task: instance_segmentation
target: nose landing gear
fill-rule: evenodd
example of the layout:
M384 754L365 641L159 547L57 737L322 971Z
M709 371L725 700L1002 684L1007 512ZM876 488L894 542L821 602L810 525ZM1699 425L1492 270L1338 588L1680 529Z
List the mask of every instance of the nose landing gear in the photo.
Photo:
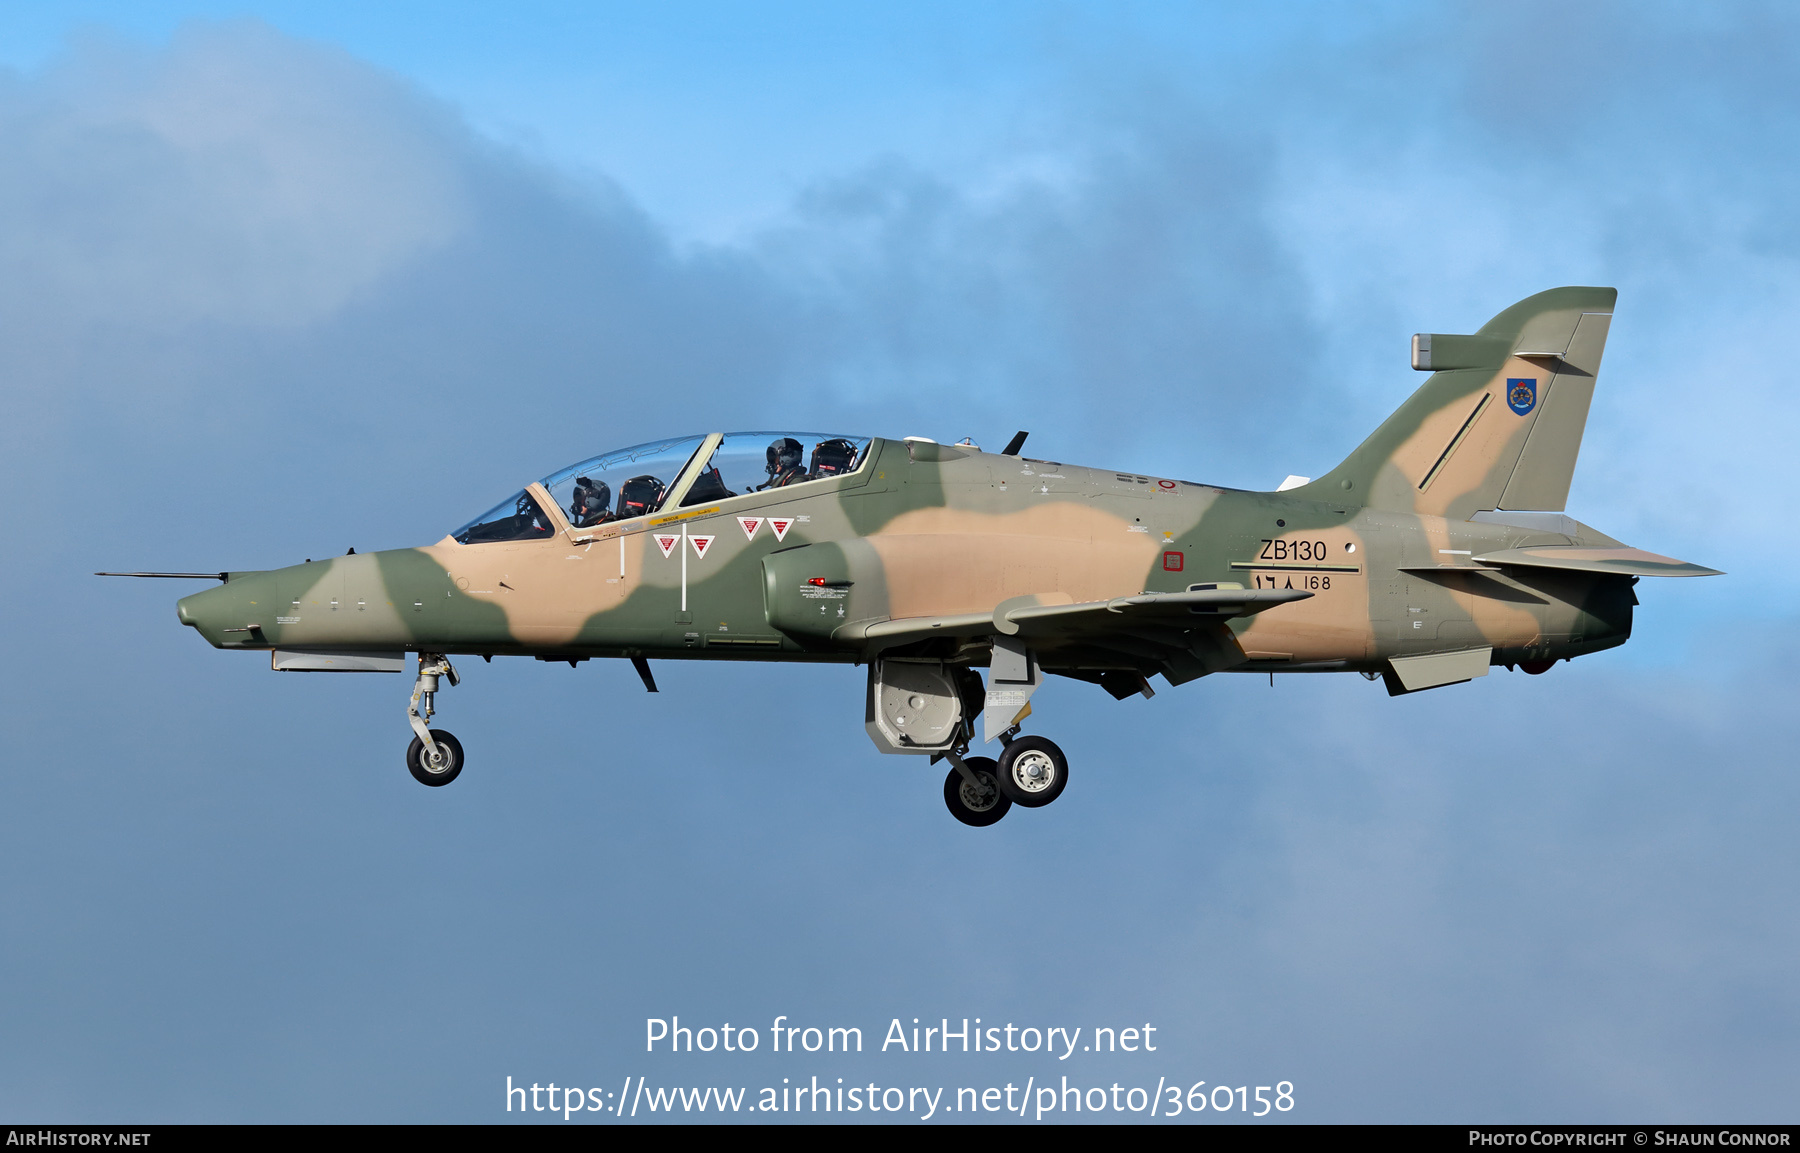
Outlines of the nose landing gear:
M407 751L407 766L413 777L422 784L435 787L449 784L462 770L465 755L459 741L449 731L428 729L427 721L435 713L434 700L440 677L447 677L452 688L459 683L460 678L444 654L420 652L419 657L419 672L408 708L409 722L415 735Z

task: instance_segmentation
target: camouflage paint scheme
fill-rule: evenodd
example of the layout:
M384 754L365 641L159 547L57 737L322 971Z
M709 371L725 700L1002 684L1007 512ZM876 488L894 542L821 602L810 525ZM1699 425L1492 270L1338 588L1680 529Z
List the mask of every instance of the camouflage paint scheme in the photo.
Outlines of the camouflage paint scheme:
M1550 662L1616 646L1629 638L1638 576L1712 574L1712 570L1641 552L1561 515L1616 295L1611 288L1556 288L1506 309L1474 335L1415 337L1415 366L1440 369L1337 469L1289 491L1254 492L917 441L874 440L854 473L579 530L539 484L528 489L560 529L537 541L429 545L238 574L179 603L180 618L218 648L520 655L571 662L592 657L864 662L905 654L985 667L996 635L1027 639L1044 670L1100 683L1119 698L1145 689L1152 674L1177 684L1214 671L1357 671L1385 676L1392 692L1468 679L1491 663L1541 671ZM1397 677L1409 657L1461 653L1434 676ZM672 485L664 509L676 509L716 436ZM770 518L793 520L778 540ZM656 535L680 537L666 554Z

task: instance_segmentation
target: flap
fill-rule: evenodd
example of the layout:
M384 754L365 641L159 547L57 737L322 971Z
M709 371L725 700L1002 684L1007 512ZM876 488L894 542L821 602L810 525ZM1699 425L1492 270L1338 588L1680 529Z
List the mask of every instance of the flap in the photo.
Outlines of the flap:
M1472 558L1475 563L1491 565L1533 567L1613 575L1687 577L1725 574L1720 571L1630 547L1595 547L1546 545L1486 552Z

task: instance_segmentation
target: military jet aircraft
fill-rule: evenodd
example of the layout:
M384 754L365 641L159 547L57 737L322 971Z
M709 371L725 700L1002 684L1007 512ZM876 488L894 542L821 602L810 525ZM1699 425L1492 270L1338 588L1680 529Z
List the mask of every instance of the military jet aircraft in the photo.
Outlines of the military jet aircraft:
M1629 638L1638 577L1711 575L1717 571L1631 548L1563 514L1616 296L1612 288L1565 287L1537 294L1505 310L1472 335L1416 334L1411 366L1433 375L1346 460L1317 480L1293 477L1277 491L1248 491L1022 456L1023 431L997 455L971 444L777 431L691 435L607 452L545 476L432 545L308 562L271 571L149 575L215 576L223 584L179 600L179 618L218 648L268 652L275 671L399 671L417 654L406 766L422 784L447 785L465 767L461 742L429 724L441 678L458 684L450 656L628 659L653 693L652 659L859 663L867 668L865 730L880 752L949 760L944 797L955 818L975 827L1057 800L1068 780L1067 758L1052 740L1019 733L1046 673L1092 682L1119 700L1220 672L1355 672L1400 695L1476 679L1495 666L1541 674L1557 662L1619 645ZM969 754L999 737L997 759Z

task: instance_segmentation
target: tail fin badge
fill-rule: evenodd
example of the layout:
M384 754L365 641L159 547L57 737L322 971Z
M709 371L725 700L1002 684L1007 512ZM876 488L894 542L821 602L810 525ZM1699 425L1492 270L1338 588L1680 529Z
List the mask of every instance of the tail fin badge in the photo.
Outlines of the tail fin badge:
M1509 407L1517 414L1523 416L1529 414L1535 406L1537 398L1537 378L1508 378L1507 383L1507 395Z

